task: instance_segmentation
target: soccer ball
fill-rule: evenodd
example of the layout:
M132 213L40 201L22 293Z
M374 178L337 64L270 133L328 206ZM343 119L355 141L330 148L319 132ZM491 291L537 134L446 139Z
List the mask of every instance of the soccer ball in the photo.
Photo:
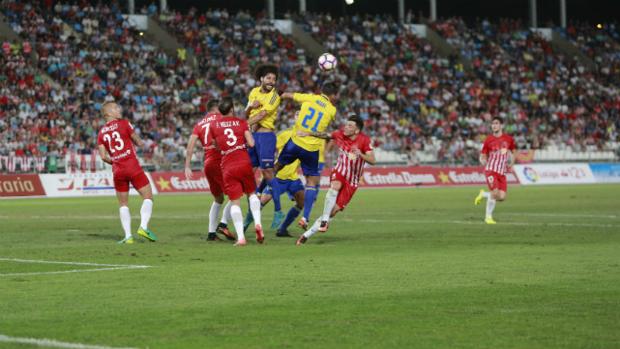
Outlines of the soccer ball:
M318 64L321 70L325 71L329 71L335 69L337 65L337 60L335 56L329 53L323 53L318 59Z

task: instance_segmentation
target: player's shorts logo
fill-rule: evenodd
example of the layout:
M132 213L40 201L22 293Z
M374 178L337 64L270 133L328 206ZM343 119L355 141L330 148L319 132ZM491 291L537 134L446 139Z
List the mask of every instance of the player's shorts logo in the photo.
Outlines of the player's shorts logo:
M539 176L537 172L531 167L524 167L523 170L523 174L527 180L528 180L533 183L537 182L539 180Z

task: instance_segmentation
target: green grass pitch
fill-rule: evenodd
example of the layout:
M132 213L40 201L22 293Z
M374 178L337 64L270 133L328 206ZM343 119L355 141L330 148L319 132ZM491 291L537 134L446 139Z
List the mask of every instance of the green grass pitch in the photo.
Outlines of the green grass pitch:
M305 246L297 247L294 239L278 239L266 228L266 244L256 245L252 230L245 248L233 248L229 242L205 242L210 195L156 196L151 228L160 236L160 243L115 244L122 237L116 198L0 200L0 336L39 338L112 347L157 348L592 348L620 348L620 185L510 187L507 202L496 205L496 226L483 225L484 207L472 205L479 188L360 189L347 210L333 220L328 233L315 235ZM102 266L18 262L14 259L152 266L148 268L92 271ZM130 204L134 230L138 228L139 200L132 196ZM273 209L271 203L264 211L264 227L270 226ZM27 348L31 346L0 341L0 348ZM316 204L313 218L323 209L323 194ZM54 273L72 270L83 272Z

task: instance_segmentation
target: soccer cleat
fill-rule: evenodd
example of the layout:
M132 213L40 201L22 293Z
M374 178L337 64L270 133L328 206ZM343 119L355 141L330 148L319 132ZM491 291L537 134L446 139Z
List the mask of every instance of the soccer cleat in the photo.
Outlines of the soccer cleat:
M244 233L245 233L250 225L254 220L252 214L247 214L249 215L246 215L243 226L243 229Z
M239 240L233 245L237 247L245 246L247 244L245 239L240 239L242 240Z
M280 211L275 211L274 213L274 217L271 225L271 229L277 229L282 223L285 217L284 213Z
M296 242L296 245L299 246L303 244L305 244L305 243L308 239L302 234L298 239Z
M323 233L327 232L329 225L330 224L326 221L322 220L318 229L319 232Z
M137 234L151 241L152 242L154 242L158 240L156 236L153 232L148 229L139 228L137 232Z
M298 226L304 230L305 232L308 228L308 223L305 218L306 217L302 217L298 222Z
M481 189L479 193L474 200L474 204L477 205L478 205L482 202L483 198L484 190Z
M276 233L276 237L294 237L286 230L282 231L277 231Z
M256 235L256 241L260 244L262 244L264 241L264 234L262 228L263 227L259 224L257 224L255 225Z
M218 233L224 236L227 240L232 241L236 240L235 236L233 235L227 227L227 225L220 222L216 230L216 233Z
M485 223L488 224L497 224L495 220L491 217L487 217L486 219L485 217Z
M221 239L217 236L215 232L210 232L212 233L208 233L207 240L208 241L222 241L222 239Z
M134 242L134 240L132 236L128 237L127 237L122 240L121 240L116 243L121 244L133 244Z

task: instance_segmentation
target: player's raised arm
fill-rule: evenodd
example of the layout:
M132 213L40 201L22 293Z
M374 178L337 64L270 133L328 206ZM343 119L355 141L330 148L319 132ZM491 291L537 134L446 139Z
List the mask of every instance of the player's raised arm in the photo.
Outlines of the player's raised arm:
M100 144L98 147L99 154L102 160L107 163L112 165L112 161L109 156L108 152L105 147L104 145Z
M189 140L186 148L185 169L185 174L186 178L191 180L193 176L190 165L192 156L194 151L195 144L198 138L198 136L194 134L192 134Z
M297 131L297 135L301 137L307 137L307 136L319 138L327 140L331 140L332 138L331 133L327 132L313 132Z
M283 99L293 99L294 97L294 93L290 92L284 92L280 97Z

